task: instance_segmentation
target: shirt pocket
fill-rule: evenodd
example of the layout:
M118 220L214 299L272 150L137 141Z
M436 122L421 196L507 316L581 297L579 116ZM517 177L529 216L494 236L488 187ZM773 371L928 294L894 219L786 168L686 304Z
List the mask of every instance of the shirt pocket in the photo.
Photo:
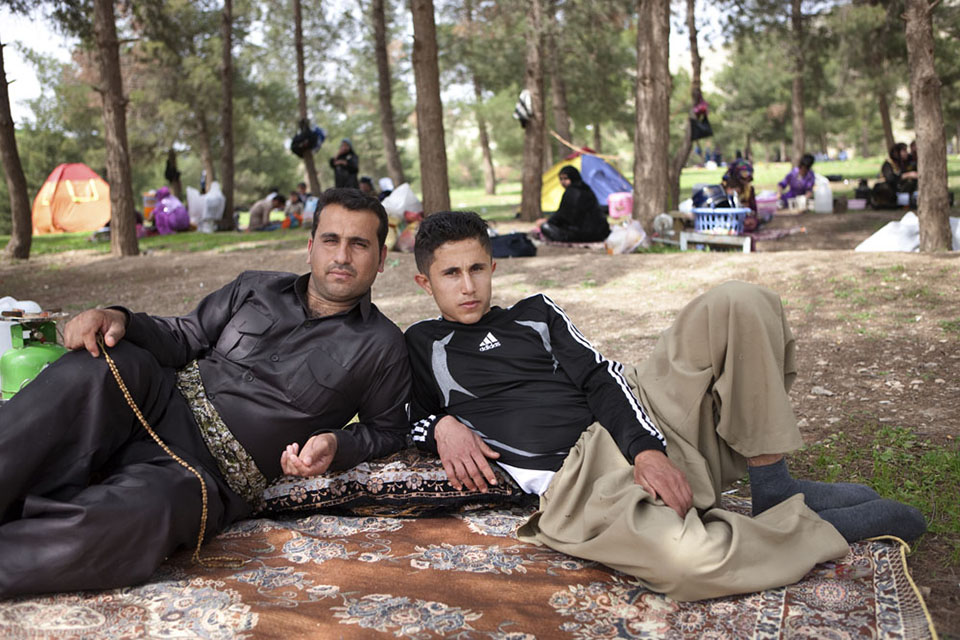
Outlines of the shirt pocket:
M356 391L352 374L322 349L315 349L307 354L305 366L292 373L288 386L291 400L296 407L308 415L323 415L325 419L334 417L338 413L351 413L346 418L352 417L353 404L352 397Z
M233 361L239 361L251 354L261 342L265 333L274 323L274 319L262 309L252 305L246 304L240 308L223 330L217 344L217 350L227 358Z

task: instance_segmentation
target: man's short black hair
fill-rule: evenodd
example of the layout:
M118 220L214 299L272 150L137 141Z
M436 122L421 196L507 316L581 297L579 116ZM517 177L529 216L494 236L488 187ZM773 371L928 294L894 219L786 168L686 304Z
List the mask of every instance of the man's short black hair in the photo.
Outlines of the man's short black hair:
M416 235L414 253L418 272L427 275L434 258L434 252L445 243L472 239L476 239L487 253L492 256L491 243L486 222L476 212L460 211L441 211L429 215L421 222Z
M378 198L365 194L357 188L329 188L319 196L315 214L313 218L311 237L315 236L321 214L326 205L337 204L351 211L368 211L373 213L378 217L379 225L377 234L379 247L382 248L385 244L388 228L388 218L386 212Z

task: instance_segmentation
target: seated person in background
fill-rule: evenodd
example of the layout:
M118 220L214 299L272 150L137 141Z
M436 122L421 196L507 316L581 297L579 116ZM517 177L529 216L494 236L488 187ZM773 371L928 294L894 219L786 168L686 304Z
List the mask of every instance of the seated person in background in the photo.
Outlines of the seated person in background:
M496 460L527 492L540 494L540 509L518 530L519 539L600 563L638 577L650 588L680 600L694 600L779 587L799 580L818 562L844 557L849 542L888 533L912 541L926 529L919 510L879 496L869 486L802 481L791 477L782 455L803 444L787 392L796 375L795 344L777 294L742 281L723 284L689 302L659 339L650 358L638 367L626 367L599 354L554 301L539 293L508 308L491 307L493 263L486 223L473 212L438 212L423 220L416 238L417 283L434 298L442 317L412 324L405 333L414 380L410 415L414 443L438 453L453 486L484 489L495 480L487 460ZM753 518L720 508L721 490L750 472Z
M609 225L598 203L596 196L588 185L584 183L578 170L568 164L559 170L559 180L565 190L558 210L551 215L540 225L540 231L546 239L561 242L597 242L605 240L610 233Z
M167 186L163 186L156 190L156 206L154 210L154 224L157 231L161 236L190 229L190 219L187 209L179 199L172 194Z
M252 231L269 230L270 224L269 217L271 212L274 208L279 209L284 208L284 199L277 191L273 191L265 198L255 203L250 207L247 231Z
M814 157L810 154L804 154L801 158L797 166L792 169L778 185L781 201L785 207L789 199L800 196L812 197L815 180L815 175L811 169L814 162Z
M383 177L378 180L380 191L379 196L378 196L381 202L385 199L391 194L395 187L393 181L390 177Z
M368 176L362 176L359 181L359 189L366 195L377 197L378 195L372 181L372 178Z
M284 209L285 218L282 223L282 228L297 228L301 226L303 222L303 216L304 204L300 199L300 193L297 191L292 191Z
M748 232L754 231L764 222L769 221L770 217L763 219L758 217L756 198L753 183L753 168L751 164L742 158L736 160L728 166L727 170L722 179L722 184L727 194L736 194L740 207L751 209L751 213L747 215L744 221L744 230Z
M895 143L890 149L888 159L884 161L880 171L884 180L874 185L871 200L873 208L895 208L899 207L897 193L913 193L917 188L918 174L916 170L908 170L910 155L909 149L905 143Z
M307 199L313 195L309 192L306 183L300 182L297 186L297 192L298 198L302 204L306 204Z

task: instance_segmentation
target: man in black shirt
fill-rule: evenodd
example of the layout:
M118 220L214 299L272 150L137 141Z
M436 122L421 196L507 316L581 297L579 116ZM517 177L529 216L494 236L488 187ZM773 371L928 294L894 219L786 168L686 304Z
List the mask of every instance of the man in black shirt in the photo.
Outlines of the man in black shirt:
M171 450L200 472L208 491L207 537L257 508L265 484L282 473L311 476L388 454L402 447L408 427L405 408L411 379L401 331L370 302L370 287L384 263L387 217L379 201L351 189L331 189L322 196L308 246L309 273L247 272L206 298L186 317L159 318L117 307L83 312L66 325L63 342L73 351L49 367L0 410L0 597L39 592L114 587L144 581L176 547L196 543L201 515L201 494L196 477L161 450L141 427L99 353L99 334L146 421ZM359 421L344 427L355 414Z
M653 589L685 601L774 588L799 580L815 563L844 556L849 541L888 533L913 540L926 526L918 510L881 497L864 485L814 483L791 478L782 456L802 444L787 392L795 376L794 342L776 294L747 283L726 283L692 301L661 337L650 358L638 367L625 367L597 352L554 301L541 294L524 299L507 309L491 306L493 263L485 222L470 212L440 212L424 219L416 238L417 283L435 298L442 317L413 324L405 333L413 371L412 436L418 446L438 452L453 484L482 489L495 480L487 459L496 460L527 492L540 494L540 510L519 530L519 538L607 565L636 576ZM749 471L754 518L724 510L719 506L722 489Z

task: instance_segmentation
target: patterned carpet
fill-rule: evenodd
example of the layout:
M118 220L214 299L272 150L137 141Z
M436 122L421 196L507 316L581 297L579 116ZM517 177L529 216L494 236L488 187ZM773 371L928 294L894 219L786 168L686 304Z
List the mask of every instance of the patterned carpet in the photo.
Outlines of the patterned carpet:
M230 554L248 561L240 569L208 569L190 565L188 552L178 554L159 570L149 584L133 588L0 602L0 638L368 638L380 635L401 638L732 638L889 638L906 639L935 637L906 567L899 545L885 542L859 543L841 563L820 565L798 584L757 594L681 604L649 591L625 575L542 548L519 543L512 534L529 509L516 507L421 519L319 515L285 519L259 519L238 523L205 547L206 554Z

